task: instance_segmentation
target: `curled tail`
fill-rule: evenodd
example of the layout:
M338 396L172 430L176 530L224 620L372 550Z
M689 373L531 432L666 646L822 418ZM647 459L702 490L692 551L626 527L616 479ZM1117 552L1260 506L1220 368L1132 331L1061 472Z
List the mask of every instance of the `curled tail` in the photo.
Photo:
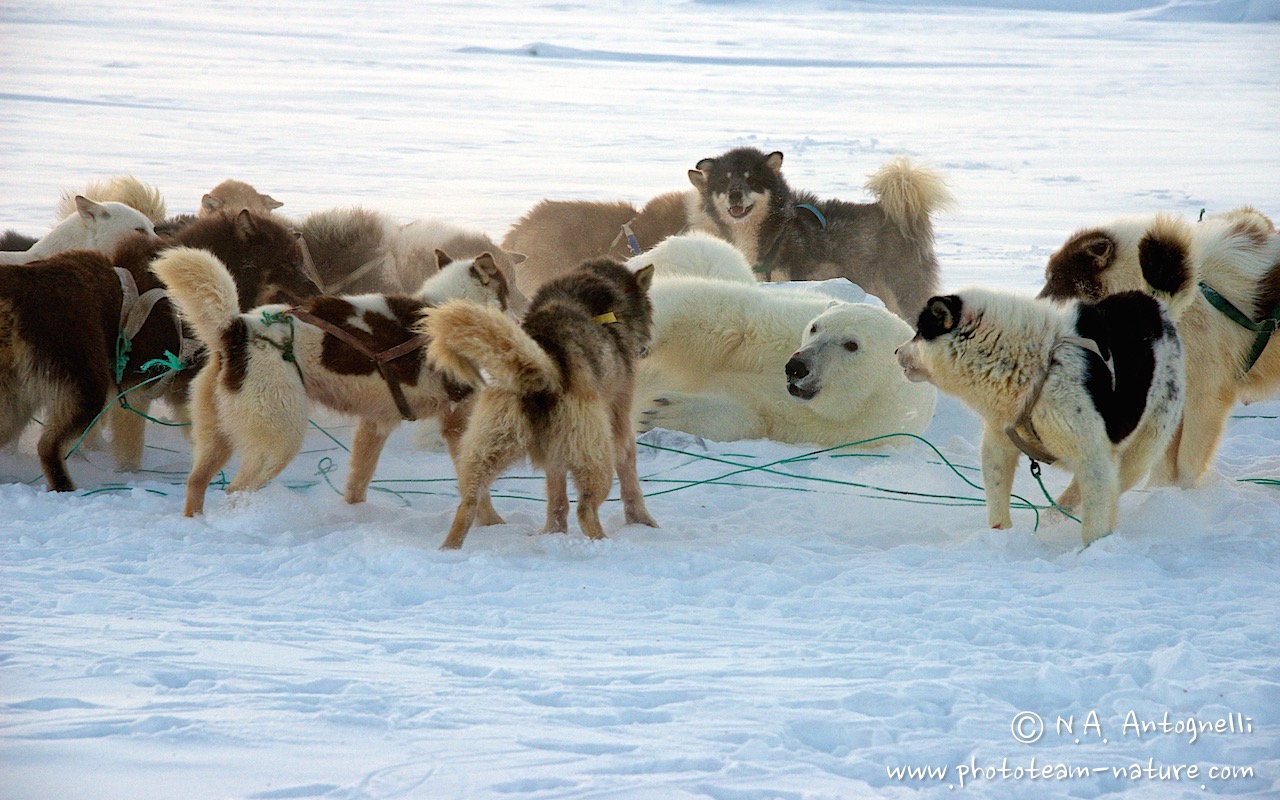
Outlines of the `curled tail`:
M875 195L886 213L907 238L919 241L932 241L931 213L955 206L955 200L940 173L932 169L915 164L902 155L889 161L870 177L865 185L866 189Z
M488 385L520 394L560 390L560 373L547 353L514 322L498 309L463 300L454 300L427 311L417 330L431 337L427 357L452 379L470 386L486 385L482 370L487 373Z
M182 318L190 324L199 339L211 350L218 349L223 331L239 317L240 311L236 285L229 271L219 259L206 250L182 247L166 249L151 265L151 269L165 285Z
M154 225L165 221L167 215L165 201L157 188L143 183L131 175L121 175L109 179L92 181L80 192L69 190L64 191L57 206L58 222L78 212L75 200L77 194L100 203L108 201L120 202L133 208L148 217Z

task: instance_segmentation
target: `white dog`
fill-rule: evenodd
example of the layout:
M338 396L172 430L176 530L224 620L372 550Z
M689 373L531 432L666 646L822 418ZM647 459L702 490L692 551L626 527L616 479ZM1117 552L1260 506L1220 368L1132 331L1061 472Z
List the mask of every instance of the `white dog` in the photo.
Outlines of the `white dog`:
M989 525L997 529L1011 528L1010 495L1020 449L1035 460L1059 463L1074 474L1072 482L1058 502L1068 510L1080 503L1085 546L1115 529L1119 495L1140 481L1171 438L1182 412L1185 386L1182 346L1165 305L1149 296L1130 291L1096 303L1059 304L972 288L955 295L931 298L920 316L917 336L899 350L899 361L911 380L928 381L970 406L983 420L981 457Z
M696 231L690 233L671 236L663 240L651 249L630 259L626 264L633 273L648 265L655 266L655 279L662 279L679 276L704 278L739 283L754 284L757 280L745 258L737 248L722 239L705 232Z
M911 327L883 308L860 303L840 303L815 291L767 289L756 284L740 253L716 263L714 259L683 258L684 271L738 277L730 281L670 274L682 267L665 263L661 245L633 261L633 266L656 262L660 264L650 294L654 309L654 332L648 357L640 361L635 419L639 431L662 427L721 441L760 438L834 446L892 433L921 433L930 423L937 395L931 387L908 383L894 362L894 349L912 336ZM688 247L690 237L673 237L670 241Z
M75 196L76 213L70 215L26 251L0 251L0 264L26 264L64 251L83 249L95 250L110 256L122 239L135 232L142 233L150 238L157 238L153 223L140 211L118 202L97 203L82 196Z
M1165 299L1176 296L1171 305L1186 350L1187 396L1183 421L1153 475L1153 482L1189 486L1196 485L1208 470L1234 404L1264 399L1280 392L1280 344L1269 341L1280 320L1280 238L1270 220L1252 208L1245 207L1193 223L1168 215L1124 218L1074 234L1049 260L1043 297L1096 299L1122 291L1137 290Z

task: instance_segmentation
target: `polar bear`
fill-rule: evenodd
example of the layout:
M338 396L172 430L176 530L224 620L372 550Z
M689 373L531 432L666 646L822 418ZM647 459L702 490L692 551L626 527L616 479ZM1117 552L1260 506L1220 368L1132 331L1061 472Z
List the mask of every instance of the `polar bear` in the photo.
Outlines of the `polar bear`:
M910 326L886 309L868 304L838 302L813 290L772 290L759 285L686 276L662 277L661 267L649 292L655 313L649 355L638 364L635 421L639 431L662 427L720 441L766 438L784 442L835 446L895 433L921 433L931 421L937 392L926 384L910 383L897 366L894 351L914 335Z

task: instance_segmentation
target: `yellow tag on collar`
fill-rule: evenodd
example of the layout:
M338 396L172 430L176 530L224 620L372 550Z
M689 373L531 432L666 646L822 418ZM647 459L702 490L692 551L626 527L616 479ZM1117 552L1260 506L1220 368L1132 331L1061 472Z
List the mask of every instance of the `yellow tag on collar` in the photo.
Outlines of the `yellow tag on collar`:
M614 312L608 312L593 318L593 322L604 325L613 324L618 322L617 318Z

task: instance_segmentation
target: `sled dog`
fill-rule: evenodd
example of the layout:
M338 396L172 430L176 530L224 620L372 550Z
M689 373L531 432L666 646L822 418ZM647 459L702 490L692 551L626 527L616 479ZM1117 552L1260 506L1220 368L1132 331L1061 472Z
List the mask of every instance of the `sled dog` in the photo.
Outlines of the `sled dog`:
M473 258L487 252L503 273L512 311L520 315L528 306L527 300L516 288L514 268L524 257L499 247L486 235L479 231L427 217L402 225L383 213L358 207L314 211L300 223L299 229L309 249L326 293L346 292L415 293L437 270L435 251L442 251L459 260Z
M451 264L441 253L442 270L424 284L416 295L315 295L296 306L266 305L241 313L234 279L219 260L201 249L176 248L166 252L152 267L168 287L179 310L211 355L192 386L194 462L187 484L186 517L202 513L208 483L238 451L242 463L227 492L256 491L272 479L297 455L305 435L310 402L359 418L345 493L347 503L363 502L386 439L402 420L439 415L446 440L455 441L465 423L469 388L452 383L430 365L413 327L424 310L448 298L463 298L501 308L506 282L489 254Z
M71 250L95 250L109 256L123 238L136 232L155 238L156 234L153 223L141 212L122 203L111 201L99 203L78 195L74 201L76 210L25 251L0 251L0 264L25 264Z
M1152 476L1154 483L1194 487L1207 473L1235 403L1260 400L1280 393L1280 345L1270 336L1280 322L1280 237L1269 219L1248 206L1193 222L1169 215L1123 218L1075 233L1048 261L1043 297L1096 299L1132 289L1163 298L1177 297L1171 305L1186 352L1187 396L1183 418Z
M518 287L530 298L545 283L573 272L586 260L601 258L624 260L636 254L634 250L645 252L665 238L697 228L698 197L691 191L665 193L655 197L639 209L627 201L606 202L542 200L515 223L503 238L502 247L509 251L523 253L527 258L516 271ZM627 225L635 240L629 243L622 226Z
M1120 293L1094 303L1059 304L976 288L930 299L919 317L916 337L899 350L899 362L910 379L931 382L940 390L959 398L983 419L981 458L989 525L998 529L1011 528L1010 493L1020 452L1045 463L1057 461L1074 475L1058 503L1068 510L1080 505L1085 546L1115 529L1119 496L1144 477L1172 436L1181 415L1185 394L1182 346L1167 308L1158 300L1137 292Z
M699 193L701 213L718 235L735 245L766 280L823 280L843 276L884 301L889 309L913 325L925 300L937 291L938 264L934 250L932 214L955 203L940 174L900 156L888 162L869 178L866 187L876 198L875 202L858 204L836 200L820 200L812 193L792 190L782 175L783 154L744 147L699 161L688 177Z
M481 389L456 460L461 501L442 548L459 549L477 517L478 500L500 473L526 455L546 473L547 498L546 532L567 532L568 501L566 476L571 472L578 491L577 519L584 533L593 540L605 537L597 511L608 495L616 469L627 523L657 526L645 507L637 473L636 446L629 420L636 358L647 345L652 318L647 292L654 272L650 267L633 274L616 261L587 261L577 272L544 285L533 299L530 309L520 325L494 309L456 300L429 311L419 329L431 339L428 355L448 377L464 385ZM480 525L499 522L498 516L480 515Z

